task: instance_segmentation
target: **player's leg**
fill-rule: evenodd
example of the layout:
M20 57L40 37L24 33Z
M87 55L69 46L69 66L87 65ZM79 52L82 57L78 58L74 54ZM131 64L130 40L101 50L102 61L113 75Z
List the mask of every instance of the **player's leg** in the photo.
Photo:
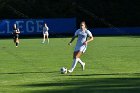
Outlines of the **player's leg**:
M80 51L75 51L73 54L73 62L72 67L69 71L70 73L73 72L73 71L75 68L77 64L78 61L82 66L83 70L84 70L85 63L81 61L80 56L81 58L82 52Z
M71 71L72 73L75 68L77 64L78 60L77 61L76 57L78 53L78 51L74 51L73 56L73 62L72 66L70 70L67 71L71 73Z
M82 53L83 52L79 51L75 53L74 54L73 58L80 58L82 54Z
M84 62L79 58L77 58L78 61L81 65L83 72L85 68L85 62Z
M79 51L76 56L76 58L81 65L82 66L82 70L86 69L85 68L85 64L80 58L83 53L84 52Z
M87 47L88 46L82 45L84 46L80 47L80 51L77 56L78 60L78 61L81 65L83 71L85 68L85 64L80 58L82 54L86 51Z
M47 32L46 38L49 45L49 34Z
M42 43L45 43L45 39L46 35L44 33L43 35L43 39Z
M19 41L18 37L17 39L16 37L16 47L18 47Z

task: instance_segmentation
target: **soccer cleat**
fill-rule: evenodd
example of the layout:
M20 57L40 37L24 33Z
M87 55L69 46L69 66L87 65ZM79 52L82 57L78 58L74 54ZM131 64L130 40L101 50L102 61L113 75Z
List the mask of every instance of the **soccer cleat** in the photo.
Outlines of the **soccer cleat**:
M68 70L69 74L70 73L74 72L72 70Z
M85 68L85 63L83 62L82 69L84 72Z

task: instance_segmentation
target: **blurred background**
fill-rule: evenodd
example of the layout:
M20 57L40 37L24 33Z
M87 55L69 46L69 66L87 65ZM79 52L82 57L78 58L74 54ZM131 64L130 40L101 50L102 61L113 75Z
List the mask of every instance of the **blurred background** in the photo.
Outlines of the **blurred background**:
M119 28L125 27L126 28L128 27L137 28L137 31L135 31L135 35L140 33L138 30L140 30L140 1L138 0L0 0L0 18L1 20L6 19L42 19L47 18L45 19L56 18L75 18L76 20L76 28L78 28L81 21L85 20L88 25L89 30L90 29L95 28L112 28L116 30L116 28L118 33L119 31L120 33ZM128 34L129 32L131 31L129 31L125 33Z

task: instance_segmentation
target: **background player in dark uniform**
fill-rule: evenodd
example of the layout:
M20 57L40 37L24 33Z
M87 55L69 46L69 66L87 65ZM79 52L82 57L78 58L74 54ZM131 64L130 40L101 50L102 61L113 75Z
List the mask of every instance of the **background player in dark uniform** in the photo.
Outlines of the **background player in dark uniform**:
M19 41L19 36L20 32L19 29L18 29L16 24L14 24L13 28L13 32L12 35L13 33L13 38L14 42L16 45L16 47L18 47Z

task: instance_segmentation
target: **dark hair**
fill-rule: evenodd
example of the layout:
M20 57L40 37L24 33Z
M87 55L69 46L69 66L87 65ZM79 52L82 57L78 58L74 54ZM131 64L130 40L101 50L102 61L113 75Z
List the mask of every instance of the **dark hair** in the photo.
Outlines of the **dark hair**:
M81 24L84 24L86 29L87 27L85 20L84 22L83 20L80 24L81 27Z

